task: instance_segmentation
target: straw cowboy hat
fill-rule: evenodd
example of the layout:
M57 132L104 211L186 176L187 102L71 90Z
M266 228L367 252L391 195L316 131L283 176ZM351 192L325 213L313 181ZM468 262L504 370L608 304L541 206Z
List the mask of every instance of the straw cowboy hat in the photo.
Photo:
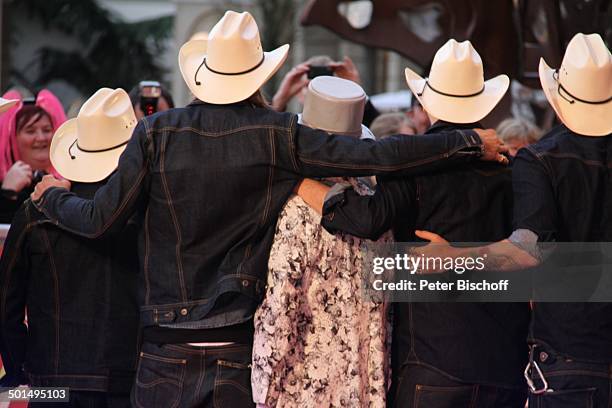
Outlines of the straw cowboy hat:
M263 52L257 25L251 14L247 12L239 13L232 11L227 11L223 17L213 28L210 32L207 40L190 40L182 46L179 53L179 67L183 77L191 92L199 99L205 102L216 104L228 104L245 100L255 93L280 67L286 59L290 45L286 44L270 52Z
M407 83L413 94L428 113L438 119L454 123L473 123L479 121L492 111L505 94L509 86L509 77L502 74L484 82L483 66L481 58L468 40L460 43L451 38L447 43L440 48L435 55L428 78L423 78L409 68L404 69Z
M570 41L567 48L560 68L555 70L548 66L544 60L540 59L539 75L542 86L546 96L559 118L570 130L581 135L590 136L605 136L612 133L612 56L599 34L592 34L586 35L578 32Z
M15 105L19 102L19 100L13 99L5 99L0 97L0 113L2 113L6 111Z
M299 118L299 122L304 125L331 133L347 135L367 139L374 139L374 135L362 123L366 100L366 95L363 89L356 83L345 79L329 76L319 76L310 81L305 97L303 111Z
M81 108L77 117L66 122L55 132L50 149L50 159L55 169L66 179L79 182L95 182L105 179L116 169L120 156L123 152L131 136L137 121L128 94L122 89L116 89L102 88L86 101Z

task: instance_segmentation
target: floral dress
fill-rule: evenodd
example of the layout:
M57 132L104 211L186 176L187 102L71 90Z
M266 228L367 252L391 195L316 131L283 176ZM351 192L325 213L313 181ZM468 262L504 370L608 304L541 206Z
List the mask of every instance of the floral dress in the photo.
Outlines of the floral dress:
M313 210L297 195L288 201L280 215L273 246L270 253L267 293L255 316L255 330L252 371L252 381L254 402L272 407L384 407L389 377L388 345L390 328L386 304L367 299L362 293L362 265L364 261L364 245L367 241L348 235L331 235L320 226L320 215ZM374 193L363 181L349 179L355 190L362 195ZM391 234L387 233L381 240L389 240Z

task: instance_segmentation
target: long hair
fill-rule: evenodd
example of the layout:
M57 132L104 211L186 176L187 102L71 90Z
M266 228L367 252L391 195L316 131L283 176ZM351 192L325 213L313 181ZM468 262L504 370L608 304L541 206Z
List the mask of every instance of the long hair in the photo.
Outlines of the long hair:
M35 108L39 108L50 118L54 133L66 120L65 112L59 100L48 90L39 91L34 108L25 107L20 93L16 91L10 91L4 94L2 98L9 99L18 99L20 102L7 111L0 115L0 180L3 180L6 174L16 161L20 160L21 156L16 139L18 123L22 127L29 122L26 117L32 118L37 114L42 115L41 111ZM60 175L53 169L51 169L52 173L57 176Z

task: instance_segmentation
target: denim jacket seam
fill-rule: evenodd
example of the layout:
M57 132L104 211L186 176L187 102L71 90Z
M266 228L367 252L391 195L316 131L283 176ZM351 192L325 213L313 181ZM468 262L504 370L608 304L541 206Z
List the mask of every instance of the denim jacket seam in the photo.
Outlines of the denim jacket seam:
M151 133L158 133L171 131L172 132L191 132L202 136L209 137L220 137L249 130L264 130L268 129L282 131L288 131L287 127L272 125L253 125L251 126L244 126L232 129L227 131L221 132L205 132L201 130L191 127L176 127L168 126L157 128L151 128Z
M171 216L177 238L175 249L175 254L176 258L181 295L182 300L186 301L187 297L187 293L185 285L181 251L182 241L182 234L176 213L167 181L165 171L165 155L166 145L168 141L167 137L168 133L164 131L162 138L160 152L160 174L163 186L166 196L166 200Z
M344 169L360 169L369 170L394 171L417 167L422 164L437 160L441 157L449 157L458 152L467 146L463 145L454 148L449 151L444 153L408 163L393 165L362 165L340 164L332 163L324 161L309 159L299 155L300 160L306 163L311 164Z
M296 150L295 139L296 127L297 115L292 115L290 120L290 124L288 133L289 139L290 155L291 161L295 171L299 174L299 167L296 160Z
M32 221L28 218L28 222L18 238L16 246L11 259L7 268L7 273L8 271L6 282L8 283L10 280L14 266L24 240L27 234L36 224L36 222ZM0 322L4 323L6 319L6 305L8 297L8 289L10 285L5 284L2 290L0 308ZM15 357L8 346L6 347L6 351L15 367L16 365ZM6 324L1 324L2 330L5 333Z
M53 252L52 251L48 235L46 230L42 229L41 233L43 237L43 241L49 254L49 258L54 284L54 298L56 326L55 331L56 342L55 347L55 357L54 361L55 373L59 373L59 357L60 353L59 349L60 345L60 316L59 293L59 280Z
M149 252L150 248L149 229L149 218L150 210L148 207L145 212L144 223L144 252L143 271L145 287L145 297L144 301L145 305L149 304L150 294L149 269Z

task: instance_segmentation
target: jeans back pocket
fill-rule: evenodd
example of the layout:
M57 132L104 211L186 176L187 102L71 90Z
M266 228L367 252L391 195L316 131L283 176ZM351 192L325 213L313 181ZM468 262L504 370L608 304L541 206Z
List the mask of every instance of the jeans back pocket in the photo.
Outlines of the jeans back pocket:
M185 374L186 360L163 357L141 352L137 371L136 382L134 389L134 401L136 406L140 408L161 407L175 408L179 406Z
M470 385L462 386L438 386L416 385L414 408L471 408L474 404L474 386Z
M251 365L220 359L217 362L217 369L214 384L214 408L239 407L246 407L254 405L252 397L251 384Z

